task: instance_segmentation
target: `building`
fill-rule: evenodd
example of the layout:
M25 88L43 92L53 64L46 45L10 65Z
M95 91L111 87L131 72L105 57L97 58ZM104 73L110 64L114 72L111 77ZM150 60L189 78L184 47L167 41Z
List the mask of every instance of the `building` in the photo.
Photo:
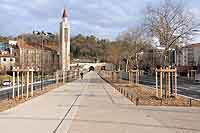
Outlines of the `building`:
M196 44L187 45L187 46L181 48L181 49L177 54L177 65L180 66L198 66L196 65L200 64L200 43L196 43Z
M164 49L160 47L154 47L156 48L152 48L144 51L143 52L139 57L138 55L139 65L146 66L148 66L152 68L156 68L157 66L161 66L162 64L162 59L163 61L162 57Z
M1 68L0 69L4 71L8 71L12 69L12 67L16 66L15 65L15 60L17 59L13 56L9 55L0 55L0 66Z
M35 44L28 44L22 40L19 39L17 45L15 49L16 61L16 66L21 68L32 67L35 69L37 69L48 72L55 72L59 67L59 57L58 52L57 50L47 46L43 46L42 48L41 44L33 43Z
M8 43L0 42L0 55L13 55L13 46Z
M11 40L10 41L9 39L8 44L13 45L17 46L15 45L17 45L17 41Z
M13 53L13 46L8 43L5 43L1 42L0 45L0 70L5 71L11 70L14 65L15 67L15 60L16 60Z
M60 38L59 42L60 46L60 68L62 71L66 71L70 70L70 27L68 19L68 14L66 9L65 8L63 13L62 20L60 23Z

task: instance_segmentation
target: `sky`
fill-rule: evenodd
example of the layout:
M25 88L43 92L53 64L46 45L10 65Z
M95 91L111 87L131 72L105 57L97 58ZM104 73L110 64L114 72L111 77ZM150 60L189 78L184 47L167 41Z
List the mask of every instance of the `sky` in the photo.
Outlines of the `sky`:
M62 13L64 8L67 8L69 15L69 20L70 22L72 35L76 35L80 33L85 35L89 35L93 34L101 38L115 39L121 32L125 31L129 28L140 23L142 19L143 15L144 8L149 4L160 4L161 0L0 0L0 35L7 36L15 36L19 34L26 33L30 33L34 30L42 30L55 33L59 31L59 23L61 20ZM200 0L191 0L186 2L187 8L192 12L193 12L196 18L200 18Z

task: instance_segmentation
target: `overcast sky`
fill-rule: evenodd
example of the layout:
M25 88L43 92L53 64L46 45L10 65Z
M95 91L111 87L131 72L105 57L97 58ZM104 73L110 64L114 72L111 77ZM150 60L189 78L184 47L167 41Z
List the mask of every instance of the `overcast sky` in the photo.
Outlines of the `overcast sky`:
M163 0L64 0L4 0L0 0L0 35L16 35L22 33L32 32L34 30L43 30L51 32L58 32L59 28L59 24L64 7L67 7L69 14L69 18L71 26L72 36L80 33L90 35L88 34L93 34L99 36L97 37L102 37L114 39L121 32L132 26L141 22L142 17L142 13L147 4L158 4ZM197 18L200 18L200 0L191 0L187 2L187 8L194 13Z

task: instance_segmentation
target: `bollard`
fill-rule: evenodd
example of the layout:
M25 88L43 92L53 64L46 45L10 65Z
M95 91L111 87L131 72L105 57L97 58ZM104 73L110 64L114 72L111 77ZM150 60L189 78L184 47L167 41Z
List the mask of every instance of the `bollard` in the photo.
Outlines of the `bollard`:
M136 106L140 105L139 104L139 99L140 98L136 97Z
M131 101L133 101L133 95L131 95Z
M192 106L192 101L191 97L189 101L190 107Z
M8 93L8 101L10 99L9 92Z

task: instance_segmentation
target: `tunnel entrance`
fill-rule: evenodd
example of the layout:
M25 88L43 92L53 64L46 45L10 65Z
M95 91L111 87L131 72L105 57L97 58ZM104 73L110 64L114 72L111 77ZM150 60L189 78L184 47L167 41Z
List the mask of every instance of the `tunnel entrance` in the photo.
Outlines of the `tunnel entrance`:
M92 71L94 71L96 69L92 66L89 67L89 72Z

